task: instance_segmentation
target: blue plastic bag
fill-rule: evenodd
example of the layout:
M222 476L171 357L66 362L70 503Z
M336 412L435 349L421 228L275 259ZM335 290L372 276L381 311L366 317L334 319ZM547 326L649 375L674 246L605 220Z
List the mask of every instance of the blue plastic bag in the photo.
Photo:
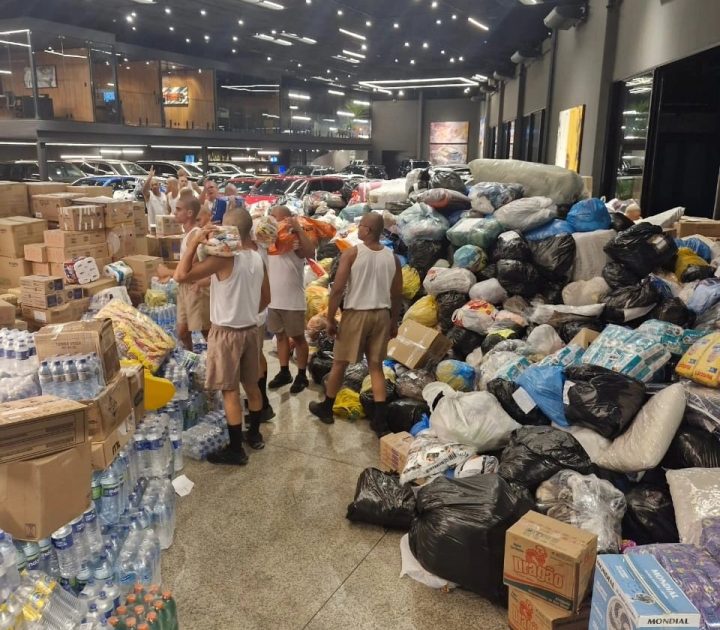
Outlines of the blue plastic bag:
M712 249L704 242L697 238L690 237L685 239L675 238L675 243L677 244L678 248L683 247L691 249L695 253L707 262L711 262L712 258Z
M372 208L368 204L360 203L346 206L338 215L343 220L352 222L366 214L372 212Z
M566 234L572 234L574 230L567 221L559 219L553 219L553 220L539 227L524 233L525 240L535 241L542 240L556 236Z
M415 438L420 432L430 429L430 422L428 414L423 414L421 420L412 426L409 432Z
M453 256L453 267L465 268L476 274L483 270L487 266L488 260L487 256L483 249L474 245L464 245L456 250Z
M563 396L565 381L564 369L560 366L554 365L543 366L535 365L525 370L514 382L524 388L542 412L555 423L564 427L570 426L564 412Z
M469 392L474 390L476 374L475 369L470 365L461 361L450 359L440 361L436 369L436 376L438 381L446 383L456 391Z
M687 304L687 307L692 311L698 314L701 314L713 307L720 301L720 278L711 278L700 281Z
M588 232L609 229L611 225L611 218L608 210L603 201L597 198L592 198L579 201L572 206L567 216L567 221L573 230L579 232Z

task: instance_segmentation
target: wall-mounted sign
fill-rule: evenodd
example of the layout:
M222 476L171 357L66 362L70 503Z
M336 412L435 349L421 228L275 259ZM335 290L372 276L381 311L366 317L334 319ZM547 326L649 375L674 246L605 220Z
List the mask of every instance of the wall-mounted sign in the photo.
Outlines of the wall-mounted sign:
M459 144L468 142L469 128L469 122L465 121L463 122L432 122L430 125L430 144Z
M189 95L187 86L177 87L164 87L162 88L163 104L165 106L189 106Z
M53 65L38 65L36 67L37 85L38 89L45 88L57 88L56 67ZM24 67L24 84L27 89L32 89L32 71L30 67Z

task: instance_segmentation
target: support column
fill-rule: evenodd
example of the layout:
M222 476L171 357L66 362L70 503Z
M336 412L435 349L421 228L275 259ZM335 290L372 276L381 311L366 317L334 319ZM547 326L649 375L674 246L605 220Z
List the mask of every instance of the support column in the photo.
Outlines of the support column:
M518 80L518 92L516 118L513 142L514 142L514 155L509 156L512 158L527 160L527 156L523 155L522 151L523 147L524 123L524 106L526 82L526 77L527 73L525 65L521 63L519 67Z
M46 143L38 139L36 146L37 150L37 157L39 172L39 177L41 181L48 181L48 169L47 154Z
M418 115L416 141L416 159L426 159L430 156L423 155L424 144L423 140L424 122L424 112L425 108L424 95L423 90L418 90Z
M553 96L555 79L557 55L558 39L558 32L556 28L553 32L551 40L551 55L547 90L545 112L545 127L543 137L543 149L541 158L543 163L548 164L549 145L551 122L553 119Z
M209 169L209 161L208 148L205 144L201 148L201 155L202 167L204 176L207 176Z

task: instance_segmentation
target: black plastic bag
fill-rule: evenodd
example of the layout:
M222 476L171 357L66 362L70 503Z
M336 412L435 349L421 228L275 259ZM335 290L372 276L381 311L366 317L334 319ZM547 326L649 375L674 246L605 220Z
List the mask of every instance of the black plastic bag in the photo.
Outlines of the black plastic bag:
M495 601L503 601L507 593L503 583L503 571L506 530L535 506L526 493L518 493L497 474L483 474L454 480L441 477L422 487L417 494L416 515L410 531L409 544L414 556L426 570L442 578L456 583L468 590Z
M636 285L614 289L604 296L601 301L606 304L603 314L604 319L609 322L620 324L643 317L661 300L660 296L656 288L648 280L644 280ZM637 311L629 309L642 309Z
M425 401L404 398L392 401L388 406L388 426L393 433L408 431L418 422L421 420L424 413L429 415L430 410Z
M324 329L318 335L316 343L317 349L318 351L333 352L334 346L334 342L333 338L329 337Z
M698 280L702 280L708 278L713 277L714 273L714 269L709 265L689 265L680 278L681 282L686 283Z
M371 388L367 391L360 393L360 402L367 418L371 420L374 416L375 410L374 396ZM386 402L390 403L396 399L396 392L395 383L385 378L385 384Z
M627 376L602 367L592 365L568 366L565 371L567 401L564 405L565 417L571 424L589 428L609 439L613 439L623 433L646 401L645 384ZM568 387L569 381L574 384Z
M715 435L699 428L683 426L675 436L661 464L664 468L673 469L698 468L715 468L720 467L720 441Z
M445 244L440 241L416 241L407 246L408 260L408 264L417 270L422 280L433 266L437 260L442 258L445 252L446 248Z
M587 454L581 445L570 433L551 427L526 426L513 432L509 444L503 451L498 472L506 481L523 485L534 492L541 483L563 469L571 469L584 474L591 474L593 466Z
M689 328L693 325L695 318L694 313L688 309L683 301L678 297L663 299L650 313L649 318L668 322L685 328Z
M543 283L542 290L540 294L543 297L547 304L563 304L562 291L565 285L564 281L556 282L558 281L545 280Z
M610 212L611 224L611 228L618 232L621 232L635 225L635 223L622 213L618 212Z
M318 247L316 254L318 260L322 260L328 258L334 258L339 257L341 253L339 249L336 244L332 242L328 242Z
M478 282L489 279L497 277L497 268L496 264L489 264L482 270L475 274Z
M559 326L558 331L560 336L567 345L583 328L585 328L599 332L605 329L605 324L596 319L588 318L565 322Z
M415 497L410 484L400 485L399 475L386 473L375 468L367 468L359 475L354 499L347 509L347 517L350 521L370 523L384 527L406 530L410 529L415 513Z
M645 277L655 269L674 259L678 249L676 244L672 238L664 233L661 227L643 221L621 232L604 246L604 251L614 260L623 264L640 277Z
M497 332L491 332L486 336L481 345L481 349L484 356L498 344L504 341L519 339L522 337L522 331L518 325L510 325L508 321L508 326L502 330L498 330Z
M395 390L398 397L411 399L419 401L424 401L422 394L423 389L431 383L437 381L433 373L425 370L417 369L419 370L408 370L398 375L395 384Z
M349 365L345 373L342 386L354 390L352 391L360 392L363 381L369 372L367 364L364 362L360 362Z
M633 272L621 263L615 262L610 262L605 265L602 272L602 276L610 287L611 289L615 289L634 285L640 282L642 278Z
M666 485L647 483L640 483L626 493L627 508L622 523L622 532L623 538L635 541L639 545L662 543L679 543L679 536L676 523L674 507L669 489Z
M470 300L467 294L454 291L450 291L436 295L436 301L438 312L438 321L443 333L447 333L454 325L452 319L454 312L463 306Z
M519 295L523 297L532 297L541 291L542 285L538 271L532 264L513 260L500 260L497 264L497 278L501 285L509 295Z
M527 413L523 412L514 399L513 395L519 386L514 382L505 380L501 378L496 378L489 381L486 387L488 392L495 396L507 414L511 416L515 421L523 425L536 426L544 426L552 424L550 419L541 411L539 407L535 406Z
M494 263L500 260L516 260L522 262L529 262L532 260L530 247L523 237L516 233L518 235L512 238L498 238L492 253L492 259Z
M309 371L314 382L319 385L323 384L323 380L330 371L333 363L333 353L326 351L318 351L310 357L308 364Z
M462 193L463 195L467 195L467 188L462 179L456 172L449 170L434 170L430 179L430 188L442 188L456 191Z
M569 234L564 234L541 240L530 242L529 246L532 256L532 262L543 277L553 280L567 281L571 269L575 262L576 246L574 238Z
M447 338L453 343L453 351L455 355L459 360L464 361L471 352L482 344L484 336L473 331L455 326L453 326L446 334Z

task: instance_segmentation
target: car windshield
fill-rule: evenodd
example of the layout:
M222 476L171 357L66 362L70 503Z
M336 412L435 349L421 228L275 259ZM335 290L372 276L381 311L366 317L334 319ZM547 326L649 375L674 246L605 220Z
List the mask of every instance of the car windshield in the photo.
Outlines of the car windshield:
M304 184L306 180L300 179L302 180L297 180L291 183L291 185L286 189L285 194L289 195L297 193L298 189Z
M342 180L333 178L331 179L325 179L310 183L310 192L316 191L339 192L342 190L345 182Z
M132 162L122 162L117 164L118 171L123 175L134 176L147 176L148 174L146 170L140 166Z
M63 178L81 178L84 174L76 165L65 162L48 162L48 174L50 177Z
M244 195L249 193L254 185L254 182L250 181L246 182L232 182L236 187L239 194Z
M287 180L279 179L268 179L258 187L257 192L260 195L276 195L283 194L289 186L289 182Z
M358 165L349 165L344 168L342 172L345 173L355 174L360 175L364 175L365 167Z
M306 176L311 175L313 171L316 167L309 165L305 165L301 166L294 166L289 169L286 174L289 176Z
M190 163L183 163L178 165L178 167L182 167L187 171L190 176L195 176L200 177L204 175L202 169L195 165Z

